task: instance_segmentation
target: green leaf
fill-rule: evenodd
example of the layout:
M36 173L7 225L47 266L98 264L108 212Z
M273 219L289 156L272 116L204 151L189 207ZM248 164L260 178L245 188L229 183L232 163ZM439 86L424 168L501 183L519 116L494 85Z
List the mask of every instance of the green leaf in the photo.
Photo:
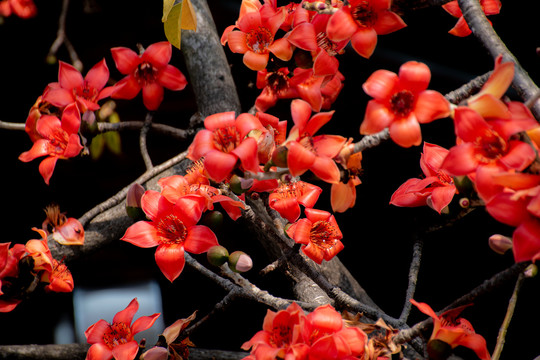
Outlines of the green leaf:
M181 30L196 30L196 17L190 0L183 0L175 5L173 0L164 0L163 5L163 13L162 22L164 22L164 30L168 41L174 46L180 49L181 43Z
M97 134L92 140L89 147L90 154L93 160L97 160L103 153L105 145L105 140L103 136L103 134Z

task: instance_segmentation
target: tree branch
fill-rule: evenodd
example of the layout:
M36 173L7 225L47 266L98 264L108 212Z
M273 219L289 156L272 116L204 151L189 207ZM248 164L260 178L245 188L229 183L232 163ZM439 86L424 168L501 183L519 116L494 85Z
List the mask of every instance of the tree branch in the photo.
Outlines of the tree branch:
M463 16L472 32L485 47L494 59L501 54L504 61L512 61L515 65L515 74L513 82L513 86L516 90L519 96L525 101L535 97L540 91L538 87L532 80L527 73L521 66L516 58L509 50L499 37L487 19L478 0L457 0L462 11ZM536 118L540 121L540 102L537 101L535 105L531 107L531 109Z

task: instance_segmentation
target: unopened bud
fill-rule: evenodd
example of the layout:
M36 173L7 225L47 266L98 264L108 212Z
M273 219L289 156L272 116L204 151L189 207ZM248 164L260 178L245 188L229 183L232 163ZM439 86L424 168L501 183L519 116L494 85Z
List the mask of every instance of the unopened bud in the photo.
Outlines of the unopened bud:
M532 263L534 264L530 264L525 270L524 273L525 277L530 278L532 278L536 276L538 272L538 268L536 264Z
M201 224L204 225L208 226L210 228L215 231L219 229L221 226L223 222L223 214L219 211L215 210L213 211L209 211L205 213L201 220Z
M249 190L253 184L254 180L252 179L245 179L236 175L234 175L230 178L229 182L230 188L235 194L240 195L245 192Z
M252 268L253 264L252 259L245 253L241 251L236 251L229 255L228 263L231 270L235 272L244 272L248 271Z
M464 197L459 199L459 204L462 208L466 209L470 207L470 200L468 198Z
M492 250L499 254L503 254L507 251L513 247L513 242L511 238L498 234L493 234L489 239L489 245Z
M218 245L210 248L207 253L207 258L210 264L211 264L218 267L222 265L229 260L229 255L228 251L225 247Z
M278 146L274 151L272 155L272 162L277 166L282 168L286 168L287 166L287 159L288 151L287 147L283 146Z
M146 215L144 213L141 207L141 200L143 193L144 195L145 190L143 186L135 182L128 190L126 198L126 211L129 217L135 220L142 220L146 219Z
M447 343L441 340L437 339L433 339L428 342L427 346L427 350L429 357L429 359L434 360L445 360L451 355L452 351L452 347Z

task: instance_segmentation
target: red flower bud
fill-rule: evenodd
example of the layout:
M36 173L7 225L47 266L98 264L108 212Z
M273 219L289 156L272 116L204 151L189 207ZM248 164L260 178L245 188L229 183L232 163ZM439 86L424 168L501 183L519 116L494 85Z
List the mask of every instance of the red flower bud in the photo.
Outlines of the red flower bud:
M228 263L232 271L237 272L244 272L248 271L252 268L253 264L252 259L245 253L241 251L235 251L229 256Z

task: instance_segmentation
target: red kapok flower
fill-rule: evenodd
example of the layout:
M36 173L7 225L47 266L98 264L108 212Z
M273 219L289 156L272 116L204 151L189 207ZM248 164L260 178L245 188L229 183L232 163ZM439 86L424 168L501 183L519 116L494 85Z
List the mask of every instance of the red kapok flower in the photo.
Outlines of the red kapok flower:
M450 345L452 349L460 345L472 349L481 360L490 360L490 356L486 346L486 341L481 335L476 334L470 322L463 318L458 317L461 312L469 305L461 306L447 311L438 316L429 305L410 299L411 303L415 305L419 310L433 319L433 331L429 341L440 340Z
M306 316L306 320L303 324L302 334L304 339L310 344L309 355L309 359L358 359L363 357L368 339L367 335L359 327L353 327L345 328L344 321L339 313L330 305L324 305L319 307Z
M422 179L413 178L408 180L395 191L391 198L390 203L397 206L411 207L427 205L439 213L451 202L456 191L453 180L441 167L443 161L448 153L448 150L437 145L424 142L423 152L421 156L420 165L426 178Z
M339 170L333 159L339 153L346 141L344 137L333 135L325 135L313 136L319 129L331 119L334 111L319 113L311 116L311 108L309 104L302 100L297 99L292 101L291 106L291 112L293 120L295 124L291 130L287 140L284 145L288 147L287 162L290 172L294 176L298 176L309 170L324 181L331 183L337 183L340 179L340 175Z
M331 189L331 204L333 212L344 212L350 208L354 207L356 200L356 188L361 182L359 177L362 167L361 168L362 153L360 152L349 155L344 166L348 176L348 180L345 182L340 181L340 182L332 184ZM351 144L343 149L338 157L351 151L349 149Z
M268 310L263 323L263 330L259 331L248 341L242 345L242 349L247 350L251 349L251 359L275 359L279 358L286 359L307 359L307 355L310 347L304 343L300 333L302 321L305 317L303 310L294 302L285 310L275 312Z
M189 153L188 157L195 162L204 156L204 166L209 175L214 181L219 182L223 181L231 172L236 166L239 159L244 170L255 172L259 172L257 142L254 138L246 137L249 132L255 129L263 131L267 131L256 117L247 113L240 114L236 119L234 112L225 112L211 115L207 117L204 122L206 129L200 130L195 137L189 149Z
M60 212L60 209L58 205L52 205L46 207L45 211L46 215L46 219L42 224L42 229L49 233L49 227L51 230L53 239L62 245L84 245L84 229L81 223L76 218L67 218L65 214Z
M270 51L281 60L288 61L292 56L292 47L287 39L275 39L275 34L285 19L285 15L282 11L276 12L264 5L260 10L243 13L236 23L237 30L233 30L228 33L226 41L222 41L223 45L227 41L232 52L237 53L244 54L243 61L246 66L252 70L259 71L264 69L268 62Z
M105 87L109 78L109 71L104 58L92 68L88 72L84 78L78 70L73 66L61 61L59 63L59 68L58 83L51 83L45 91L42 100L50 103L55 106L62 108L68 105L76 102L81 113L98 110L100 107L96 102L111 95L115 89L113 86Z
M19 273L19 269L18 265L20 260L26 252L25 244L16 244L11 248L9 248L10 244L9 242L7 243L0 243L0 312L11 312L22 300L18 298L13 298L5 295L5 293L1 290L3 285L10 284L10 280L2 280L8 278L16 278Z
M164 94L163 87L174 91L183 90L187 84L187 80L180 70L169 64L172 54L172 47L169 42L165 41L150 45L140 56L129 48L121 47L112 48L111 52L117 68L122 74L127 75L115 85L117 90L111 96L116 99L131 99L135 97L142 88L143 103L148 110L156 110L162 102Z
M30 18L36 16L37 12L37 8L33 0L2 0L0 3L0 16L7 17L13 13L19 17L25 19Z
M48 185L58 159L67 159L78 155L83 148L78 133L80 125L80 114L76 104L71 104L64 109L61 120L55 116L47 115L41 116L36 125L36 130L42 138L35 141L32 147L29 151L22 153L18 159L24 162L28 162L42 156L47 156L40 164L39 171Z
M107 360L111 359L122 360L132 360L136 357L139 347L134 335L151 327L160 315L159 312L150 316L144 316L139 318L132 323L133 318L139 307L138 301L135 297L126 308L115 315L111 324L102 319L92 325L84 332L88 343L92 345L88 351L86 358L88 360Z
M470 29L463 16L462 12L460 8L457 0L454 0L442 5L443 9L453 16L459 19L458 20L454 27L448 32L451 34L460 37L464 37L470 35L472 31ZM500 0L480 0L480 4L483 10L486 15L492 15L499 14L501 6Z
M132 225L127 229L125 234L121 239L143 248L158 246L155 255L157 265L170 282L174 281L181 273L185 264L184 251L199 254L218 244L215 234L207 226L196 225L199 220L206 205L206 201L204 197L197 195L188 195L178 198L174 204L169 201L158 192L149 190L142 196L141 206L150 221L140 221Z
M343 6L333 14L328 23L327 30L328 37L332 40L337 42L350 39L351 44L357 53L366 58L369 58L375 49L377 42L377 35L384 35L398 30L406 26L402 19L396 14L390 10L391 0L349 0L349 5Z
M344 247L340 240L343 236L333 215L326 211L306 207L305 212L306 218L300 219L287 230L287 234L298 243L303 244L302 249L305 254L318 264L321 264L323 259L328 261L340 252Z
M443 118L450 114L450 108L449 103L442 94L432 90L426 90L428 86L431 76L429 68L425 64L413 61L409 61L401 66L398 74L385 70L376 70L363 85L364 91L375 99L368 102L364 119L360 127L360 134L373 134L379 132L389 126L390 136L395 143L403 147L408 147L421 144L422 138L419 123L428 123L436 119Z
M293 98L298 97L296 89L290 83L289 70L286 67L270 72L266 69L257 72L257 76L256 85L258 89L262 89L261 94L256 98L255 105L258 111L264 112L276 104L279 99Z
M269 195L269 206L276 211L283 217L293 224L299 217L301 212L299 204L303 205L307 208L313 207L318 199L322 189L319 187L303 181L296 182L283 183Z

